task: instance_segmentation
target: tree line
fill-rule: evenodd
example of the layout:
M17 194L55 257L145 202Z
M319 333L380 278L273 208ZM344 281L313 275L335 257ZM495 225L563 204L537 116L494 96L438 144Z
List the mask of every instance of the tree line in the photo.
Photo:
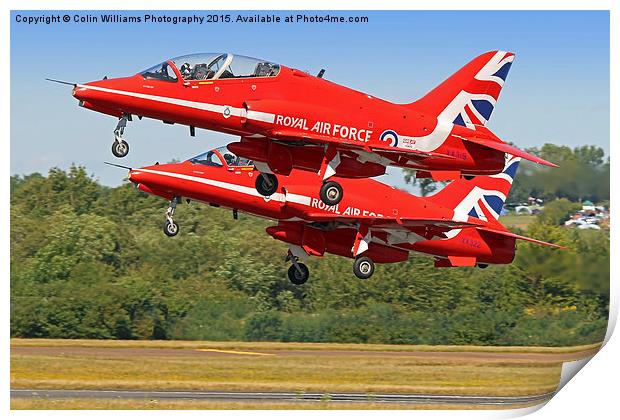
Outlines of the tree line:
M528 235L567 246L568 250L558 251L520 242L514 264L481 268L434 269L431 259L413 256L405 263L379 266L373 278L361 282L351 273L351 260L333 256L310 259L311 278L305 286L294 286L286 279L286 245L269 237L264 231L270 222L241 214L236 222L228 211L194 203L179 205L176 216L184 231L175 238L166 238L161 231L166 201L145 194L126 184L112 189L101 185L81 167L73 166L67 171L52 168L47 175L11 176L10 276L11 286L11 336L20 337L239 340L436 344L526 345L576 345L602 340L606 331L609 296L609 236L607 232L568 230L549 223L544 211L528 229Z
M573 202L588 200L595 202L609 202L610 194L610 157L605 158L604 150L597 146L586 145L573 148L551 144L546 144L541 147L529 148L525 150L558 165L558 169L536 164L522 159L507 202L518 203L526 202L530 196L541 199L545 202L563 198ZM435 182L429 178L416 179L414 171L404 170L405 180L418 188L423 196L431 195L445 183Z

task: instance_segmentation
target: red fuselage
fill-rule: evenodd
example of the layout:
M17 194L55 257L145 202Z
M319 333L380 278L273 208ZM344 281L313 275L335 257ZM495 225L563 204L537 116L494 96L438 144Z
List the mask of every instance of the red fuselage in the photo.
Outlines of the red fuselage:
M143 191L169 199L179 197L221 206L276 221L276 225L267 228L267 232L274 238L303 248L308 255L322 256L325 252L347 257L353 257L352 248L358 228L350 223L340 222L338 218L372 217L381 220L395 217L424 219L426 218L452 220L454 213L452 209L441 207L424 198L420 198L373 180L360 180L338 179L349 192L337 206L328 207L320 200L310 181L314 175L303 171L293 171L290 176L280 180L283 190L268 197L261 196L254 187L255 178L260 173L251 166L212 166L187 161L180 163L156 165L130 171L129 179ZM446 235L424 226L404 228L394 225L375 223L376 227L371 227L372 239L365 254L378 263L398 262L406 260L412 251L436 257L436 266L452 266L446 257L474 259L476 264L509 264L514 258L515 242L513 238L498 237L472 228L453 230Z
M153 79L140 74L129 77L103 80L76 86L73 93L83 107L119 117L125 114L141 116L241 136L241 141L230 146L230 150L256 162L267 162L275 173L286 175L294 168L316 172L320 169L324 156L323 140L339 148L342 162L336 171L336 177L361 178L381 175L389 165L428 171L455 171L471 175L496 174L503 168L504 153L462 140L475 134L475 130L459 125L439 121L435 116L407 106L392 103L285 66L278 66L277 74L266 77L243 77L206 80L184 80L177 62L167 61L168 71L173 77L165 79Z

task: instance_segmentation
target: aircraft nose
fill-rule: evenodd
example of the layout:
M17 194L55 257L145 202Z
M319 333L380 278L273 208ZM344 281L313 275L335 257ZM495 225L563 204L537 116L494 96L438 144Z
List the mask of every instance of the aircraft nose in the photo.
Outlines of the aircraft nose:
M128 178L132 183L137 184L144 181L144 173L139 169L131 169L128 174Z
M81 102L95 102L100 99L104 99L102 93L98 88L102 87L100 82L90 82L88 83L75 85L72 91L72 96Z
M88 92L87 88L77 85L73 87L72 92L72 96L78 100L79 101L84 101L88 99Z
M126 77L98 80L82 84L76 84L72 91L72 95L79 101L92 101L96 102L101 100L110 101L110 90L126 90L127 88L135 85L137 79L135 75L131 77Z

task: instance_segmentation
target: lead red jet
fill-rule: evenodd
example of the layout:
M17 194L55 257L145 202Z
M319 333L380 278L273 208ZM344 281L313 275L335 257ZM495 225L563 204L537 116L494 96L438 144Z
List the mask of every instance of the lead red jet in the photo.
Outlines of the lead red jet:
M559 246L518 235L509 231L497 221L519 164L519 158L507 154L503 170L497 174L453 181L432 197L418 197L371 179L359 180L336 178L349 192L338 205L327 206L320 200L312 182L315 175L305 171L293 170L289 177L281 177L282 190L267 197L261 196L253 186L260 174L250 160L238 157L222 146L181 163L159 164L138 169L130 169L128 178L141 190L170 200L163 232L169 236L176 236L180 228L173 218L177 203L184 199L232 209L235 219L238 211L273 220L278 223L265 229L270 236L289 244L288 260L293 263L287 274L293 284L303 284L309 279L309 269L299 260L328 253L354 258L353 271L358 278L367 279L374 273L375 263L393 263L407 260L411 252L432 256L437 267L477 266L483 268L490 264L506 264L512 262L515 255L515 241L519 239L553 247Z
M240 136L240 141L228 145L231 151L252 161L261 174L255 178L255 186L262 195L269 196L278 191L278 175L289 176L295 168L314 174L308 181L320 186L319 197L326 205L338 204L343 196L343 182L335 178L367 178L384 174L387 166L415 169L418 176L444 180L501 173L504 165L504 154L508 153L545 165L555 165L503 142L486 127L514 58L513 52L490 51L475 58L422 98L409 104L395 104L323 79L323 71L316 77L305 72L267 61L225 53L187 55L171 59L130 77L107 79L74 86L73 95L82 107L119 118L112 150L115 156L124 157L130 148L123 137L126 124L134 116L158 119L166 123L188 125L193 136L197 127ZM383 56L381 77L389 78L389 67L398 63L386 64Z

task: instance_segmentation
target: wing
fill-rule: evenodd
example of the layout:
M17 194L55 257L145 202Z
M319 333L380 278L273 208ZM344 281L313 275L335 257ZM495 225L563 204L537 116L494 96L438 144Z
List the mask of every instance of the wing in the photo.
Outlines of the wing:
M322 144L331 144L345 150L354 150L365 151L371 153L381 152L382 155L386 156L395 161L402 156L413 159L428 158L432 158L457 159L453 156L435 152L426 152L414 150L408 150L386 147L375 145L370 146L364 142L342 139L322 134L293 129L278 129L269 131L270 137L286 141L304 140L308 142Z
M334 214L316 213L308 213L306 216L314 221L335 221L354 224L359 223L367 225L374 228L389 228L402 229L426 227L441 231L447 231L455 229L482 226L474 222L466 222L458 221L442 218L417 218L392 216L388 217L366 216L361 215L357 216L346 216Z

